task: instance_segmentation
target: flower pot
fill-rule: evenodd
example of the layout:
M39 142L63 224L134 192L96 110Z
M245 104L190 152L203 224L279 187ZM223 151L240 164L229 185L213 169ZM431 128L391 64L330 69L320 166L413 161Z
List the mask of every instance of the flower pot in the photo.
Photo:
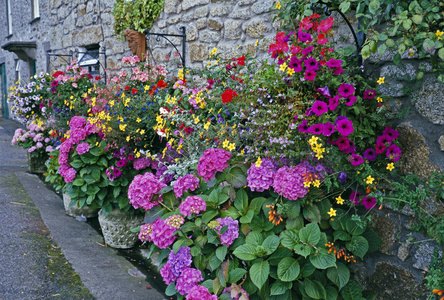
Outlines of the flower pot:
M47 171L47 168L45 164L47 158L46 157L44 158L38 157L36 154L27 152L28 164L28 171L33 174L42 174Z
M133 54L133 55L137 55L141 61L145 61L146 49L146 42L145 35L137 31L129 29L124 30L124 35L128 43L128 46Z
M71 201L71 197L66 193L64 193L63 196L64 205L66 214L73 217L79 217L83 215L84 217L89 218L97 217L98 215L98 209L94 210L86 206L82 208L78 207L78 203L72 207L70 208L69 206Z
M99 211L99 216L98 218L106 244L114 248L126 249L134 247L138 239L138 234L130 231L130 230L143 224L144 219L144 215L133 215L128 212L122 213L119 209L115 209L106 217L102 214L102 210Z

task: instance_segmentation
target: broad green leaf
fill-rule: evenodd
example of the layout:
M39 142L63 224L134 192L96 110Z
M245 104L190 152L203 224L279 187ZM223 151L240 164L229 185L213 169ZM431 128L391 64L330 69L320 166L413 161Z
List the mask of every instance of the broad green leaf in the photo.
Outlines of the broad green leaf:
M307 244L309 244L316 245L319 241L321 236L321 232L319 227L317 223L311 223L302 228L299 232L299 237L301 241Z
M298 202L294 203L295 202L290 202L286 205L287 211L287 216L290 218L296 218L299 216L301 208L300 204Z
M85 182L84 181L82 178L78 178L74 180L72 184L75 186L80 186L84 185Z
M245 173L242 169L238 167L234 167L227 173L226 174L225 180L234 187L237 188L241 188L247 185L247 180L245 174Z
M353 236L350 242L346 244L347 249L353 253L355 255L361 258L366 254L369 248L369 246L368 242L364 237L360 236Z
M255 285L258 289L261 289L263 285L267 280L269 275L270 267L268 262L266 261L261 261L253 264L250 269L249 273L251 280Z
M403 54L406 50L406 45L404 44L400 44L398 48L398 54Z
M241 189L237 191L236 196L234 200L234 205L239 211L243 210L247 210L246 209L248 205L248 196L245 190L243 189Z
M294 248L295 253L302 256L306 257L311 254L314 248L310 246L302 244L296 244Z
M377 43L375 41L371 41L369 45L370 49L371 52L374 53L376 52L377 48Z
M325 287L327 295L327 296L326 300L336 300L338 297L338 292L335 287L334 287L330 285Z
M378 54L382 55L383 54L385 53L387 48L386 44L381 44L378 48Z
M263 237L261 233L253 231L252 231L248 233L246 237L246 243L249 244L256 246L262 245L263 241Z
M297 260L291 257L286 257L278 264L278 268L277 273L280 280L286 282L290 282L296 280L300 272L300 266Z
M312 298L313 299L326 299L327 297L326 291L324 287L321 282L314 280L313 281L305 277L304 282L304 289L308 296Z
M321 219L321 215L317 205L314 204L310 206L305 208L303 211L304 218L309 221L319 223Z
M279 237L275 235L271 235L266 238L262 244L262 245L265 249L267 251L267 255L269 255L273 253L279 246L280 245L280 241Z
M254 216L254 212L253 210L249 210L246 215L243 216L239 219L240 223L245 224L247 224L251 222Z
M394 40L392 39L389 39L384 43L390 48L395 46Z
M243 278L243 277L247 272L247 270L241 268L237 268L230 271L229 272L229 281L230 283L234 283L238 281Z
M346 231L353 235L360 235L365 231L366 227L365 223L360 222L352 219L351 218L347 220L346 225Z
M296 218L291 218L287 219L285 225L286 229L292 229L299 230L304 227L304 219L302 215L300 215Z
M234 255L240 259L243 260L247 261L254 260L256 257L255 252L256 254L256 247L252 245L248 244L244 244L236 248L233 252Z
M444 47L442 48L440 48L438 52L438 56L439 56L441 60L444 60Z
M356 281L352 280L350 280L347 285L342 288L341 292L341 296L342 296L344 300L350 300L361 299L362 297L362 290L360 286Z
M89 153L90 153L95 156L99 156L103 154L104 153L104 149L103 151L102 147L92 147L94 148L90 149Z
M206 212L202 215L202 221L204 224L208 224L216 215L217 217L218 212L214 210L210 210Z
M415 24L421 24L423 19L423 16L421 15L413 15L412 19Z
M72 167L78 169L84 165L84 163L80 160L77 159L73 160L70 164Z
M289 249L294 249L294 248L300 241L299 237L298 236L297 231L293 230L285 230L280 236L281 242L283 246Z
M310 256L310 262L318 269L326 269L330 267L335 266L336 260L336 258L333 252L329 253L326 249L322 248L318 249L318 253L315 254Z
M216 255L219 260L224 261L225 259L225 257L227 253L227 246L224 245L219 247L216 250Z
M339 240L337 239L344 241L349 241L351 239L351 235L345 231L341 230L338 230L333 232L334 241Z
M370 228L366 228L368 229L361 235L368 241L369 247L367 253L372 253L377 251L382 243L382 242L377 233Z
M211 257L209 261L209 266L212 271L216 270L221 264L223 262L215 255L211 256Z
M340 262L337 262L336 267L332 267L327 270L327 276L339 289L340 290L347 284L350 278L350 272L347 266Z
M405 20L404 20L402 24L405 30L409 30L411 28L412 24L412 20L411 19L407 19Z
M435 50L435 46L434 41L429 38L428 37L425 41L424 39L423 46L424 50L430 53L431 53Z
M346 13L349 9L351 4L349 1L342 1L340 5L339 4L339 9L342 13Z
M393 61L396 65L399 65L401 62L401 55L398 53L397 52L394 56Z
M165 291L165 294L168 296L173 296L177 293L178 293L175 286L175 285L174 281L172 284L168 285L168 286Z
M289 257L293 255L293 253L289 249L284 247L280 247L268 258L268 262L273 266L277 266L283 258Z
M274 224L271 222L261 214L260 216L255 215L252 220L250 224L249 223L250 228L254 231L262 232L263 231L268 231L274 228Z
M356 48L352 46L348 46L343 48L343 52L344 56L350 56L356 53Z
M377 0L372 0L369 5L369 9L370 13L374 15L377 14L378 10L380 6L380 2Z
M270 291L270 295L274 296L275 295L282 295L292 288L293 284L290 282L283 282L279 280L276 281L276 282L271 285Z
M254 198L251 202L249 208L249 210L253 210L255 214L259 214L262 207L262 205L266 200L266 198L262 197L257 197L259 198Z

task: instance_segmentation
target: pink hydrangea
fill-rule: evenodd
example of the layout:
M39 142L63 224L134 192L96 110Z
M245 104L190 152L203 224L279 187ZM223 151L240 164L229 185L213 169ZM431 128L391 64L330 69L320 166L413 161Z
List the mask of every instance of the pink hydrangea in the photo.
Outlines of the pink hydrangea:
M193 214L198 214L202 211L206 211L206 204L204 200L200 197L196 196L189 196L180 204L179 209L181 214L185 216L189 216Z
M302 198L307 194L308 190L304 186L304 180L303 176L307 171L302 165L298 165L293 167L283 167L278 170L274 178L273 187L276 192L286 198L290 200L297 200L298 198Z
M158 180L152 173L146 173L143 175L136 175L130 185L128 190L128 194L129 202L133 207L137 209L141 207L147 211L158 204L157 200L153 201L153 196L159 193L163 187L167 185Z
M71 130L70 140L71 139L73 143L73 144L77 144L84 140L87 136L87 132L82 128L75 128Z
M180 247L176 254L172 249L169 255L168 261L170 264L171 271L174 275L178 277L182 272L182 271L191 266L192 262L192 258L191 251L189 247Z
M90 148L89 144L85 142L84 143L80 143L76 148L76 151L81 155L86 153L89 152Z
M163 220L159 218L152 224L152 231L150 235L150 237L153 243L161 249L164 249L172 245L176 238L177 237L173 234L176 230L177 229L173 227L168 224L166 220Z
M134 160L133 165L134 169L139 170L144 169L150 167L152 160L148 158L144 157L142 157Z
M139 240L141 240L143 242L151 242L151 238L150 236L153 230L153 225L151 224L143 224L145 225L141 225L139 235L138 234Z
M164 282L168 285L176 281L177 280L177 276L172 272L170 260L169 262L168 260L160 270L160 273Z
M186 297L186 300L217 300L218 298L216 295L210 294L207 288L199 285L195 285L194 287L190 289L189 293Z
M82 117L77 116L73 116L75 117L72 117L69 123L69 125L71 129L76 128L82 128L84 127L86 123L86 119Z
M73 168L69 168L66 172L65 176L63 176L66 183L73 182L75 178L77 173L75 169Z
M193 268L186 268L177 279L176 286L177 291L182 295L188 294L194 286L195 287L201 280L202 282L203 278L201 271L197 269Z
M188 174L184 176L179 178L178 178L174 185L174 192L176 197L178 198L182 197L184 192L188 192L188 190L194 191L195 190L199 187L199 179L192 175L193 174Z
M234 220L230 217L227 217L223 218L217 218L216 221L219 222L220 226L215 227L214 229L218 232L220 237L221 243L222 244L228 247L234 242L234 240L238 238L239 234L239 228L238 221ZM222 234L220 234L221 228L228 225L228 229Z
M273 183L274 177L276 173L276 169L271 160L264 159L258 168L255 163L252 163L250 168L247 172L247 179L248 185L252 191L262 192L269 189L269 188Z
M223 149L217 148L212 148L205 150L202 156L199 161L197 168L199 176L201 176L204 180L208 181L214 178L217 172L221 172L228 167L227 161L231 158L231 153Z

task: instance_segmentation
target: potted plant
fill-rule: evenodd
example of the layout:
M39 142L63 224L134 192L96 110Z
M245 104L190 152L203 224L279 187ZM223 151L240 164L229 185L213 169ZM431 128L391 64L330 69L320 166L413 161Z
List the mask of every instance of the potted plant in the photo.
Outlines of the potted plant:
M150 29L152 26L155 19L159 16L163 9L164 4L164 0L135 0L131 1L121 0L117 0L115 4L112 13L114 16L114 28L116 35L119 35L126 39L133 54L138 56L142 60L144 60L145 48L145 30Z

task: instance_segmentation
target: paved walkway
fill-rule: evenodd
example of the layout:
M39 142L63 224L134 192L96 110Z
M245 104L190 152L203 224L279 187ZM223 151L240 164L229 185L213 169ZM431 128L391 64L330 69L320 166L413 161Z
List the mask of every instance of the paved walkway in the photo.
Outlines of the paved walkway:
M104 299L108 300L133 299L147 299L152 300L165 299L163 294L154 289L142 273L114 249L103 246L103 237L87 223L78 221L66 215L61 198L51 190L35 175L27 173L27 159L25 150L10 143L15 130L20 125L12 120L0 118L0 290L0 300L35 299Z

